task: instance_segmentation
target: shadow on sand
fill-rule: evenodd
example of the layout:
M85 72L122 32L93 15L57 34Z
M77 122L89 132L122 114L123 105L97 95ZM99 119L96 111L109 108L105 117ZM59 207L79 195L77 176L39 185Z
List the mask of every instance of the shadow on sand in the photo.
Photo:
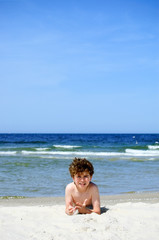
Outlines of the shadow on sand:
M105 207L101 207L100 210L101 208L101 214L106 213L109 209Z

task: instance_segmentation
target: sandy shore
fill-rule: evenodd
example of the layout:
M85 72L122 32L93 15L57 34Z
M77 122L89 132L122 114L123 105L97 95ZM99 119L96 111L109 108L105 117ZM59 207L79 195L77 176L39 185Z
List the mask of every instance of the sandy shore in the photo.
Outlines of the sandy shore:
M0 199L0 240L24 240L63 240L67 239L72 240L84 239L107 240L158 240L159 232L159 193L148 193L136 194L132 194L126 194L110 196L101 196L101 206L102 214L79 215L67 216L65 213L65 205L63 197L35 198L13 199Z

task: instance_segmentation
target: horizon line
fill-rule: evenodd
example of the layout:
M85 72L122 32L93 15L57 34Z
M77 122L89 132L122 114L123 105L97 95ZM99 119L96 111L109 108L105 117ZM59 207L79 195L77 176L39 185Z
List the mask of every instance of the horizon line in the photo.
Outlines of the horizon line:
M155 134L159 134L158 132L153 133L155 132L124 132L126 133L122 132L118 132L120 133L114 132L109 132L111 133L107 132L107 133L106 132L100 133L102 132L84 132L86 133L82 132L81 133L75 132L60 132L62 133L58 132L57 133L55 132L3 132L5 133L1 132L0 133L1 134Z

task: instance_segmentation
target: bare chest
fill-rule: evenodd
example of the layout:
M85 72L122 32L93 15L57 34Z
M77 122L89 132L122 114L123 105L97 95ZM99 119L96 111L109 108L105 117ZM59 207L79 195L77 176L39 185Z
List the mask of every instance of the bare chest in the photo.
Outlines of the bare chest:
M83 204L83 203L87 198L87 200L86 204L89 205L93 204L92 203L92 200L91 193L87 192L83 193L80 193L75 191L73 194L73 197L72 195L74 203L78 202L82 204Z

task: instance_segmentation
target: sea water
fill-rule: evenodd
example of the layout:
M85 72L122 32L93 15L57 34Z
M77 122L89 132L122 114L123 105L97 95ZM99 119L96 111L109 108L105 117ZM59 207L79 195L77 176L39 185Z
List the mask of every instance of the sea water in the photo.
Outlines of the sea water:
M65 192L65 188L68 183L72 181L68 169L70 164L75 157L85 157L93 163L95 171L92 181L97 184L101 195L112 194L118 194L132 192L159 191L159 134L0 134L0 196L22 196L27 197L50 196L64 196Z

